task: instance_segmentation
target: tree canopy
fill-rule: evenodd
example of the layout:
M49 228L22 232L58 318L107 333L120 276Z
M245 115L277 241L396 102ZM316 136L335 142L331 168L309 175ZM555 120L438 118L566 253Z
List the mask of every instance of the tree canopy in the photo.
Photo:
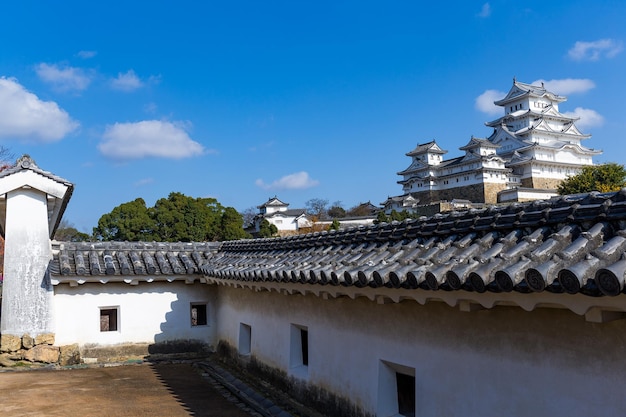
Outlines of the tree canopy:
M193 198L178 192L173 192L166 198L161 198L156 202L154 207L146 207L145 201L140 198L116 207L109 213L102 216L93 232L94 238L100 240L141 241L139 240L176 242L229 240L243 238L247 236L243 228L243 220L240 214L232 207L223 207L215 198Z
M604 192L617 191L626 186L626 170L623 165L615 163L604 163L606 164L584 166L578 174L569 177L561 182L556 191L561 195L583 193L594 191Z
M55 232L54 237L55 240L67 242L77 242L90 241L91 237L89 234L81 232L76 229L73 224L69 223L67 220L63 219L59 224Z

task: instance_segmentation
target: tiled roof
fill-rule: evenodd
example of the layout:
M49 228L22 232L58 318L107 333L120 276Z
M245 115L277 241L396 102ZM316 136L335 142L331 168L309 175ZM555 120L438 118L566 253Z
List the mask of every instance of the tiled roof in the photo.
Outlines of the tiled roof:
M306 214L306 209L286 209L288 210L277 211L267 214L262 215L263 217L268 218L277 216L298 217L303 215Z
M129 282L163 280L171 281L179 279L190 280L198 279L200 272L200 265L207 263L218 249L220 244L215 242L197 243L115 242L53 242L53 259L50 263L49 270L54 284L62 283L79 284L86 282Z
M422 303L432 299L446 300L451 305L469 299L489 307L499 302L517 304L528 310L538 305L564 305L582 315L598 302L618 311L626 311L622 299L626 269L626 189L616 193L594 193L559 197L551 200L443 214L400 222L279 238L242 240L219 243L152 243L134 242L68 243L54 242L50 271L53 284L66 283L75 285L87 282L119 282L136 283L140 281L167 280L196 281L281 290L340 294L355 290L401 301L405 297L415 299Z
M574 195L545 201L436 215L432 217L389 224L283 238L247 240L223 243L218 254L200 268L206 276L224 280L288 282L309 284L434 290L488 292L529 292L580 293L591 296L616 295L622 292L626 267L626 188L619 193Z

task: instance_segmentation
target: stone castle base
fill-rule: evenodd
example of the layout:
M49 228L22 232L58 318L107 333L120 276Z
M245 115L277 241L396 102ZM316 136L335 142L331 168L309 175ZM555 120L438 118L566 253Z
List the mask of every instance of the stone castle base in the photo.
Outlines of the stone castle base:
M473 202L478 202L488 204L496 204L498 201L497 197L499 192L505 190L506 186L502 184L480 183L480 184L469 185L440 190L436 190L413 193L414 197L418 199L420 205L425 205L440 201L465 200Z

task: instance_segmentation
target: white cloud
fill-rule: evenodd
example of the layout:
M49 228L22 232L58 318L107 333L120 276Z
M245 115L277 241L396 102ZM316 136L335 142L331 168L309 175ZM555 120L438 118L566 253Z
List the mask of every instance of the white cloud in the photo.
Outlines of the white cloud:
M255 184L260 187L267 190L272 189L307 189L319 185L319 181L311 179L308 173L304 171L295 173L284 176L279 179L274 181L270 184L266 184L262 179L256 179Z
M496 90L487 90L475 99L475 108L480 111L489 115L498 115L502 114L502 108L495 105L493 101L499 100L505 97L506 93Z
M604 124L604 120L603 116L598 113L595 110L578 107L572 112L564 112L565 116L580 118L580 120L576 122L576 126L582 130L588 129L588 128L601 126Z
M77 56L83 59L89 59L94 57L97 55L97 51L83 50L77 53Z
M42 101L34 94L28 91L13 78L0 77L0 137L13 138L18 138L43 142L51 142L58 141L78 127L79 123L71 119L67 112L62 109L53 101Z
M118 76L111 81L111 85L114 89L127 92L133 91L142 87L144 84L132 69L124 73L118 73Z
M60 91L83 91L88 87L91 81L91 77L82 69L73 67L65 66L62 67L55 64L40 63L35 69L37 74L42 81L52 84L54 88Z
M535 81L531 84L539 85L543 82L547 90L560 95L567 95L577 93L583 93L592 89L595 88L595 83L589 79L573 79L570 78L566 79L559 79L546 81L541 79Z
M572 48L568 51L568 55L572 60L579 61L596 61L603 57L612 58L619 54L623 49L623 44L621 41L617 41L613 39L600 39L600 40L589 42L581 41L577 41Z
M97 146L101 153L108 157L119 159L137 159L147 157L155 157L179 159L200 155L206 152L201 144L192 140L184 129L180 125L165 121L153 120L147 120L134 123L118 123L107 126L102 138L102 142Z
M491 14L491 8L489 3L484 3L482 7L480 12L478 13L478 17L485 18L489 17Z

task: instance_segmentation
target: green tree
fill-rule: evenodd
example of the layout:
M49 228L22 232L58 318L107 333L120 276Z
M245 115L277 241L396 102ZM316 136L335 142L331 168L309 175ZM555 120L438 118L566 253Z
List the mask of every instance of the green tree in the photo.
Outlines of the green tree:
M329 227L329 230L339 230L340 228L340 223L337 219L333 219L333 220Z
M242 239L248 237L248 234L244 231L243 226L243 219L242 215L237 212L234 208L230 207L226 207L221 217L221 234L222 232L221 240L231 240Z
M330 207L327 211L327 213L329 217L334 219L338 218L342 218L346 216L346 211L342 206L340 201L335 201Z
M125 203L113 209L111 213L103 215L98 222L98 227L94 229L94 238L101 240L126 240L130 241L151 240L171 242L210 241L242 238L246 236L242 226L243 221L240 214L232 207L224 208L215 198L193 198L178 192L173 192L166 198L159 199L153 208L147 208L143 199L139 198L132 202Z
M67 220L63 219L59 224L55 232L54 239L59 241L68 242L79 242L88 241L92 238L90 235L86 233L80 232L75 228L73 224L69 223Z
M556 191L561 195L583 193L594 191L604 192L617 191L626 186L626 170L623 165L615 163L604 163L606 164L584 166L578 174L569 177L561 182Z
M133 241L148 240L155 240L155 224L142 198L138 198L133 201L122 204L114 208L111 212L101 216L98 222L98 226L93 229L93 235L96 239L101 240Z
M275 225L270 223L267 219L263 219L260 224L258 236L262 238L272 237L273 236L278 233L278 229Z
M382 210L378 212L377 215L376 219L374 220L374 224L384 223L389 222L389 218Z
M153 215L156 225L157 234L162 241L179 241L183 242L196 241L212 241L221 239L221 218L224 208L215 198L193 198L178 192L171 192L167 199L163 198L157 201L153 210Z

